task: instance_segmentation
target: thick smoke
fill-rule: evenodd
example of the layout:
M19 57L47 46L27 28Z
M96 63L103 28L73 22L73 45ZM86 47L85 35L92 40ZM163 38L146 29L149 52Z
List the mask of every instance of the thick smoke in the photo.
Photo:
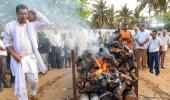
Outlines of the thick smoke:
M4 0L1 1L5 6L6 4L5 8L7 8L7 11L12 13L5 14L7 15L4 16L12 16L12 18L14 18L13 16L15 16L14 9L16 5L22 3L22 4L26 4L29 8L35 8L41 12L46 16L47 16L50 21L51 21L51 25L47 28L45 33L50 40L53 45L66 45L70 50L73 49L78 48L79 54L80 54L86 49L90 49L94 51L96 50L95 47L97 46L94 46L97 39L96 40L97 37L92 30L91 32L90 30L86 23L84 23L81 19L81 18L76 15L77 10L79 7L76 0ZM9 19L11 17L5 17Z

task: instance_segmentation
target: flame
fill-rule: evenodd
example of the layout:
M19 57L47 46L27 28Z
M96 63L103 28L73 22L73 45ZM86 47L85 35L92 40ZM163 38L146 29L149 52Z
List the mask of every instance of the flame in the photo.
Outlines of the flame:
M95 75L97 75L97 76L102 74L102 72L107 71L107 65L108 67L107 62L104 62L104 61L100 59L97 59L95 60L97 65L98 65L99 69L95 71Z

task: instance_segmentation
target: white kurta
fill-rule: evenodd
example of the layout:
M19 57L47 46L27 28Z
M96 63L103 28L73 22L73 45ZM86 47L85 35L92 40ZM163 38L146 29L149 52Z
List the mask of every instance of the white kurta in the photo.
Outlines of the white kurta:
M13 59L12 55L10 65L13 76L15 76L15 95L21 96L22 95L26 95L26 91L25 78L24 73L37 73L38 70L44 73L47 69L45 66L45 65L42 60L38 51L38 46L37 42L36 35L38 29L43 27L49 24L49 23L48 19L39 12L36 12L37 17L37 21L33 22L27 22L25 25L25 26L20 27L18 21L16 20L10 22L6 24L4 32L5 32L4 36L3 41L6 47L12 46L15 52L19 55L23 56L22 60L19 63Z
M3 41L5 45L5 47L7 47L12 46L16 53L25 56L30 53L32 52L29 51L30 47L30 43L28 36L29 35L25 35L21 34L23 29L20 29L19 24L17 21L18 20L13 20L15 21L12 21L6 24L4 32L5 32L4 35ZM37 50L38 46L36 37L37 31L39 28L43 28L45 26L49 24L49 20L39 12L36 12L37 17L37 21L33 22L27 22L27 24L25 25L27 26L23 28L24 34L30 34L32 35L32 39L31 40L34 44L34 46ZM18 67L12 62L11 63L11 67L12 73L15 77L15 67ZM26 28L27 27L29 27L28 30L29 32L26 33Z
M17 34L18 38L19 36L18 41L20 41L22 42L19 42L19 46L20 52L18 52L18 54L24 57L25 56L29 55L33 53L33 51L30 40L29 39L28 32L27 34L26 24L23 26L18 26L18 30Z

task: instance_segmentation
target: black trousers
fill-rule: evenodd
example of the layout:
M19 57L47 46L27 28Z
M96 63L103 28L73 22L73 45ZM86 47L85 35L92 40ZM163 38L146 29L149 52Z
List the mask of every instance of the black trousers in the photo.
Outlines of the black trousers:
M53 46L52 45L50 56L51 60L50 61L52 68L62 68L63 66L62 65L64 64L62 63L64 58L61 56L61 50L63 49Z

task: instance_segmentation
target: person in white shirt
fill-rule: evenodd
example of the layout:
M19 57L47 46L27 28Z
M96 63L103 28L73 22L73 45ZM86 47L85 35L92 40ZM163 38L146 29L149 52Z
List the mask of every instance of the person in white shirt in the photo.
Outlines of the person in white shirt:
M135 43L136 41L135 45L136 43L135 48L135 54L136 52L135 56L136 54L137 67L140 68L147 68L147 50L149 45L149 41L150 35L149 33L145 31L145 27L143 26L141 26L140 29L139 33L138 31L135 37Z
M3 82L4 84L4 85L8 87L8 85L6 79L4 75L5 71L7 71L6 61L7 53L7 52L3 43L1 39L1 35L0 38L0 92L4 91L3 90Z
M135 36L136 38L138 31L139 33L139 28L137 26L134 31L135 31L133 35L134 35L133 38L133 47L134 53L136 48L136 43Z
M52 69L53 68L62 68L63 67L61 63L61 57L64 56L64 53L61 53L64 51L62 50L64 47L64 42L62 40L61 34L59 33L55 33L51 35L53 36L50 37L50 41L52 45L51 50L51 54L50 52L51 56L50 54L51 62Z
M113 34L110 32L108 30L105 34L104 38L105 40L105 45L106 45L113 42Z
M163 30L163 32L160 36L161 41L162 39L163 44L162 48L160 52L160 56L161 60L160 59L161 63L161 68L165 68L164 63L165 58L167 50L168 50L168 46L170 45L170 38L167 32L167 30Z
M104 45L104 40L103 36L102 31L98 31L97 34L98 34L98 38L97 41L99 46Z
M47 69L42 59L38 50L38 45L36 36L37 32L37 30L46 26L49 24L49 20L43 15L39 12L35 10L34 11L36 15L37 19L33 22L29 22L28 19L28 7L25 5L21 4L17 6L16 7L16 11L17 19L10 22L5 25L3 42L4 42L6 48L10 55L11 55L10 66L12 73L13 76L15 76L15 94L18 98L18 100L28 100L27 92L26 88L25 75L26 74L29 81L30 94L31 100L37 100L36 94L37 90L38 78L38 72L46 73Z
M160 55L159 51L160 51L163 45L162 41L158 36L157 31L153 31L152 33L152 37L149 42L149 70L152 74L153 72L153 67L155 70L155 74L158 75L160 74Z

